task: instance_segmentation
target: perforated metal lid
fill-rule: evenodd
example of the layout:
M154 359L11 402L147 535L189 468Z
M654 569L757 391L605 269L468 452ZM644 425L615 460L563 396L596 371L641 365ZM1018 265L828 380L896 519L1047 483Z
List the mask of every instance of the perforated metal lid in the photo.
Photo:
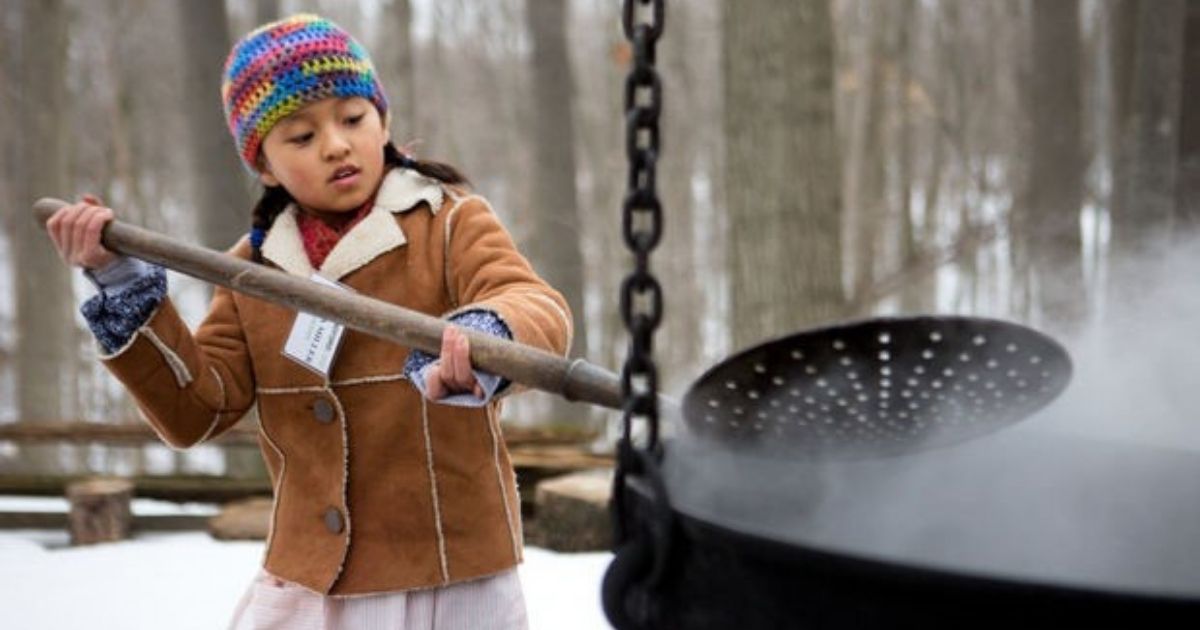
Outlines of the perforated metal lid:
M1021 420L1047 404L1065 388L1072 370L1067 352L1054 340L1030 328L997 320L953 316L881 318L798 333L743 351L706 372L683 398L684 420L698 437L787 453L847 456L899 453L962 441Z

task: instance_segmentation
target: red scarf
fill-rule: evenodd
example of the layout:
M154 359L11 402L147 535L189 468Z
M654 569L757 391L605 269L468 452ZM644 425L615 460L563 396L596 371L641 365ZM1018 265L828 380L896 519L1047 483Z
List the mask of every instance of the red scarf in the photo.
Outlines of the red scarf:
M320 218L302 211L296 213L297 223L302 241L308 258L314 269L319 269L328 255L344 235L369 214L374 204L373 196L346 221L340 221L338 226L331 225Z

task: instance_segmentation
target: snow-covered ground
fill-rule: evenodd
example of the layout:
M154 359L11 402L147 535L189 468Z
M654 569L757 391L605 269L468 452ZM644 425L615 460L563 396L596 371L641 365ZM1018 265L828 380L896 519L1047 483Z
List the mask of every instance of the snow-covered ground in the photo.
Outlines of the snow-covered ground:
M74 630L78 628L209 630L224 628L234 607L259 566L264 545L257 542L217 542L204 532L142 534L126 542L75 548L67 547L65 532L45 531L0 530L0 625L4 628L39 630ZM608 553L560 554L537 548L526 548L526 560L520 569L532 630L608 628L599 603L599 582L611 557ZM21 499L0 497L0 511L64 511L65 503L55 499ZM205 513L213 508L205 506L174 506L153 501L135 500L134 514Z

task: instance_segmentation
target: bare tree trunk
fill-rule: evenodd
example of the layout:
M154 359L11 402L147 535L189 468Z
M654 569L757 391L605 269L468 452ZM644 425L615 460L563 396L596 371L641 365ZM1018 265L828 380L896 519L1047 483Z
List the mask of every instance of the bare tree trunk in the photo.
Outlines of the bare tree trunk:
M396 88L389 91L390 104L392 113L392 128L394 133L398 130L403 131L398 137L404 137L404 133L415 128L417 121L417 100L414 49L411 30L413 18L412 8L410 0L393 0L391 7L392 21L394 25L388 36L393 43L392 65Z
M230 247L248 231L251 202L241 164L226 128L220 105L219 81L216 69L222 68L231 45L224 2L199 2L180 0L181 44L185 47L183 104L193 151L193 170L194 209L202 242L209 247L223 250ZM226 450L226 473L239 478L264 476L265 471L259 454Z
M280 15L280 0L254 0L254 17L255 27L278 19Z
M1178 148L1179 111L1184 25L1184 0L1162 0L1138 3L1133 49L1131 102L1119 152L1126 157L1124 177L1124 194L1113 210L1112 231L1113 250L1110 300L1127 303L1140 297L1159 273L1157 261L1168 243L1174 211Z
M858 308L869 308L863 297L872 290L878 265L877 254L880 244L880 235L888 218L886 189L888 152L885 127L885 100L888 81L884 67L894 56L888 54L889 27L892 21L887 5L879 5L863 11L865 18L866 42L860 72L862 78L855 102L846 167L846 184L844 192L848 239L852 243L850 264L852 268L851 301Z
M531 66L536 117L533 130L535 152L532 227L524 246L539 273L564 296L574 311L574 336L571 353L577 356L587 349L586 324L583 315L583 262L580 244L580 220L576 187L576 171L573 104L575 87L565 35L567 15L566 0L546 0L526 3L525 18L533 43ZM587 416L588 409L556 399L551 406L553 419L562 420Z
M1176 197L1176 228L1173 232L1179 237L1192 237L1200 228L1200 0L1187 0L1182 73L1181 120L1179 136L1179 167Z
M19 165L12 184L22 211L15 212L15 237L13 245L18 312L17 359L19 381L20 419L27 421L63 418L63 401L70 398L67 367L73 354L74 324L71 314L72 299L69 274L27 208L39 196L60 195L66 190L66 95L65 76L68 15L62 1L22 2L21 57L16 84L23 87L17 94Z
M832 319L841 314L845 304L841 280L842 256L840 228L840 167L835 137L833 107L833 37L829 3L825 0L775 0L753 4L753 10L733 2L723 4L724 125L727 145L727 187L732 295L732 333L735 347Z
M63 2L56 0L22 2L16 80L18 86L15 122L18 159L12 182L15 205L12 247L16 301L16 374L18 419L29 422L60 420L76 411L68 402L74 400L76 340L70 274L29 211L32 201L41 196L62 195L67 189L66 140L68 135L66 85L68 15ZM36 468L53 464L53 456L26 452L28 462Z
M1028 163L1029 205L1015 207L1013 212L1024 213L1026 218L1018 223L1026 229L1012 237L1027 241L1039 305L1048 322L1066 331L1077 326L1085 316L1086 296L1083 289L1082 246L1079 224L1083 193L1082 117L1079 6L1075 0L1058 0L1054 2L1035 2L1032 6L1032 56L1038 61L1032 72L1029 102L1031 121L1031 155Z
M1107 6L1107 23L1110 33L1109 65L1111 76L1109 143L1112 151L1112 188L1109 201L1109 212L1114 217L1125 214L1124 206L1129 186L1132 154L1133 67L1138 15L1138 0L1113 0Z
M662 274L665 310L671 316L664 319L656 351L660 367L660 387L667 391L688 385L698 374L688 373L703 364L703 345L695 342L702 336L703 294L708 279L700 272L696 252L696 220L692 184L699 160L708 153L705 146L712 131L698 118L703 115L699 104L706 95L704 82L698 80L698 67L705 59L698 54L698 46L706 44L698 8L685 2L672 7L670 22L671 36L662 38L658 53L665 93L661 121L663 153L658 164L658 186L664 209L664 238L653 263Z
M899 30L896 50L900 57L898 84L896 93L899 112L898 170L900 206L900 268L906 270L916 268L924 257L924 250L928 245L926 241L934 236L927 222L920 234L913 218L914 209L912 203L915 173L914 164L914 128L913 109L910 96L914 82L914 54L911 48L917 26L915 18L915 0L903 0L897 25ZM934 304L936 286L927 275L922 275L905 284L901 291L901 313L917 313L930 311ZM936 137L932 140L935 146L940 146L940 141ZM925 194L932 194L930 190L925 190Z
M223 250L230 247L249 229L251 200L243 170L229 136L220 104L219 74L231 45L224 2L199 2L180 0L179 5L180 44L184 50L184 86L181 105L186 115L192 150L192 180L194 184L194 198L191 206L199 222L198 229L202 242L207 246Z

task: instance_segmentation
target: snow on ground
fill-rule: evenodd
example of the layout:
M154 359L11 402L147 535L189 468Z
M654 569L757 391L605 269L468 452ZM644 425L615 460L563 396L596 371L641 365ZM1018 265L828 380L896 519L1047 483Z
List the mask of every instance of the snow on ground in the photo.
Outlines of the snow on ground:
M3 627L22 630L72 630L83 628L134 630L210 630L224 628L238 600L260 566L262 542L218 542L204 532L144 533L129 541L78 548L68 548L66 532L39 530L0 530L0 608ZM532 630L583 630L608 628L599 601L600 580L612 554L606 553L560 554L537 548L526 548L526 560L520 569ZM55 499L0 499L0 511L52 511ZM135 500L134 514L181 513L160 502ZM183 506L182 511L205 514L205 506Z

